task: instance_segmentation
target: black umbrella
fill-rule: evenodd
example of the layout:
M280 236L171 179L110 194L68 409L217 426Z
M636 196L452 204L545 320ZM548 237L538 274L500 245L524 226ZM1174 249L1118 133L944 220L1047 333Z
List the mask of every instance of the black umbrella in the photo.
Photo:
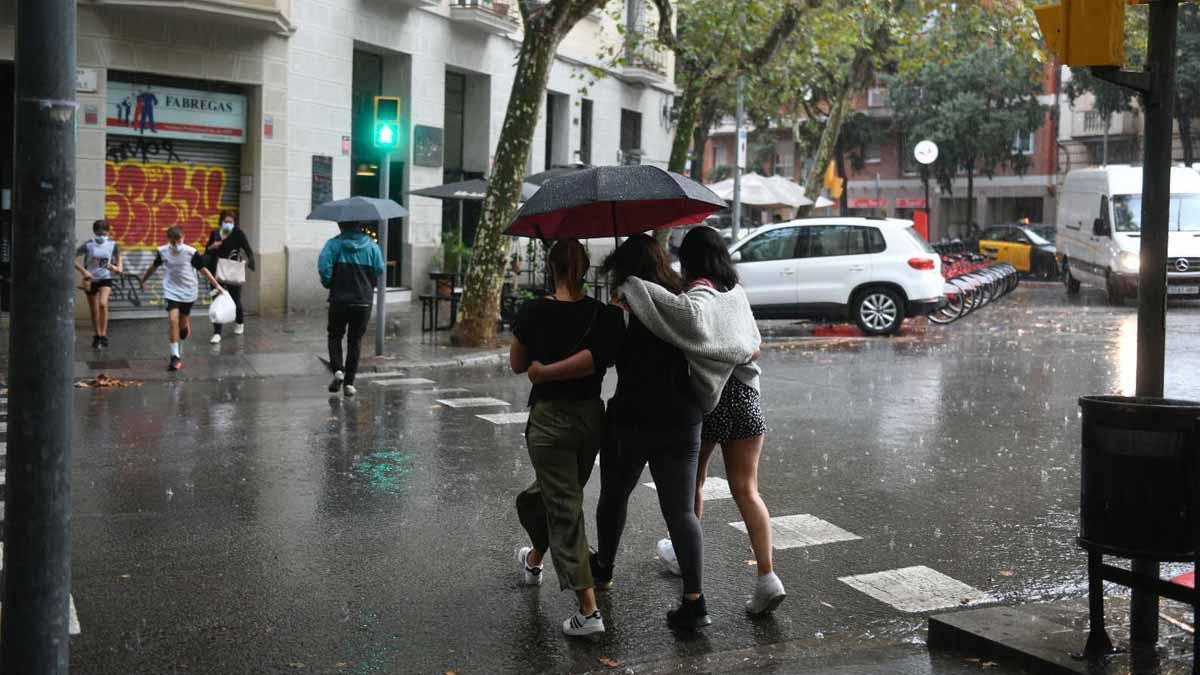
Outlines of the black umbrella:
M487 179L481 178L450 183L437 186L411 191L412 195L444 200L480 201L484 199L488 185ZM538 189L538 185L526 182L522 184L521 201L527 201Z
M584 164L573 164L568 166L555 167L539 173L531 175L526 177L525 182L538 186L543 185L547 180L560 177L574 173L581 170L593 168L592 166Z
M652 166L605 166L576 171L547 181L532 198L525 203L505 233L512 235L549 239L627 236L655 229L696 223L725 206L725 202L706 187L686 177Z
M392 200L357 196L344 199L327 202L319 206L309 214L308 219L339 222L355 222L376 221L409 216L409 210Z

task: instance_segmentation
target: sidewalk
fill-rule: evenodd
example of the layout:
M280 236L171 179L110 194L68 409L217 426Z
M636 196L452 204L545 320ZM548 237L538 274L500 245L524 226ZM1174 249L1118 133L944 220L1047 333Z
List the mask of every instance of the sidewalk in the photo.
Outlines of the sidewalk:
M110 349L92 350L92 326L86 321L76 323L75 378L88 380L102 373L121 379L144 380L190 380L315 375L327 373L326 322L325 312L293 313L280 317L247 316L245 335L233 335L233 325L225 326L222 344L209 345L212 329L206 313L198 312L192 317L192 334L183 347L184 371L170 374L165 370L168 354L165 313L162 318L117 320L109 322ZM389 306L387 320L389 327L384 357L375 357L375 325L374 320L363 342L360 375L375 372L404 372L421 369L499 364L507 357L507 335L501 335L502 349L461 348L449 346L449 330L438 331L435 339L421 330L420 304L406 307ZM0 340L0 353L4 357L1 369L7 369L9 340ZM1 325L8 332L7 315Z

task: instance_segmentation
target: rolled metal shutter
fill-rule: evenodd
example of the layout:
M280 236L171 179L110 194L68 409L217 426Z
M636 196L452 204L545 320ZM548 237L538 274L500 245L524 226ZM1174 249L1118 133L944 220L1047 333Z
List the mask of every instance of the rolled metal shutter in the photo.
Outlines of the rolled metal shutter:
M108 134L107 142L105 218L110 222L112 233L123 253L125 278L114 285L111 305L114 316L163 306L162 273L158 273L141 289L132 275L141 275L153 262L156 248L167 243L165 230L174 224L184 228L184 242L203 252L210 232L218 225L220 211L239 209L241 144L182 140L155 140L142 137ZM207 284L202 283L199 304L208 304Z

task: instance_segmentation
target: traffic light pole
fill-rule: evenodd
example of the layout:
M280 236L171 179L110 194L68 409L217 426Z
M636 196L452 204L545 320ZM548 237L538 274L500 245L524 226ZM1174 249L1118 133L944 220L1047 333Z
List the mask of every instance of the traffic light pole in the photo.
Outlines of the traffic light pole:
M385 351L387 265L389 228L387 218L378 221L378 238L384 262L384 272L377 284L376 355L381 357ZM380 176L380 199L390 199L390 175L391 153L385 152L381 161Z
M64 675L68 672L70 560L70 469L73 405L74 309L72 275L75 221L75 136L76 0L21 0L17 4L15 64L14 159L19 169L14 183L13 274L8 387L10 392L3 575L4 582L0 631L0 672L27 675Z
M1149 4L1148 71L1139 73L1122 71L1114 68L1092 68L1099 78L1142 92L1143 96L1145 139L1138 295L1138 335L1136 393L1137 397L1160 398L1164 395L1165 346L1165 319L1167 292L1167 264L1175 88L1178 9L1179 0L1160 0ZM1158 637L1158 595L1135 587L1132 591L1130 610L1130 641L1135 648L1153 649ZM1130 563L1133 573L1152 579L1159 579L1160 567L1158 560L1134 560Z

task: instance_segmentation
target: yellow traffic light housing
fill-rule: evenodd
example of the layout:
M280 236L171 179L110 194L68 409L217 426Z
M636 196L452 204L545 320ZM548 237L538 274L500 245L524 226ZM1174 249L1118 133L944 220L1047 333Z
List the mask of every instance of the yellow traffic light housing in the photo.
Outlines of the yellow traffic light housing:
M389 152L396 150L400 144L400 114L401 106L400 99L396 97L375 96L374 101L374 126L373 143L375 147L383 149Z
M1060 4L1035 7L1035 13L1048 50L1056 55L1060 63L1070 66L1123 66L1125 59L1125 6L1131 0L1061 0Z

